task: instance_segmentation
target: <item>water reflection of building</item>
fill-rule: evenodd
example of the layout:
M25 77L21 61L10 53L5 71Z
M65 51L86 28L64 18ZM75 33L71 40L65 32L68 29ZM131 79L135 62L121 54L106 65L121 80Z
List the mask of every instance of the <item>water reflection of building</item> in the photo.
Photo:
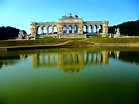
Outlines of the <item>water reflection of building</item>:
M104 51L100 52L99 54L99 52L95 53L90 52L92 53L89 52L85 53L84 58L84 64L87 65L97 65L95 64L99 65L103 65L101 64L105 65L108 64L108 52Z
M32 57L32 65L35 67L45 67L58 66L58 59L57 61L58 54L56 53L51 54L53 53L47 53L45 54L33 54Z
M108 52L104 51L99 53L91 52L69 52L53 53L37 54L33 54L32 57L32 65L35 67L54 67L59 66L60 68L61 69L65 71L66 72L70 72L68 71L72 72L76 71L77 73L81 68L82 70L85 65L107 65L108 63Z
M110 51L108 52L109 56L111 56L118 59L120 55L120 51Z
M19 55L20 57L20 59L24 59L28 57L28 55L24 54Z
M84 67L84 54L81 52L67 52L59 54L58 59L58 64L60 67L62 69L66 72L71 71L72 72L77 71L77 72Z

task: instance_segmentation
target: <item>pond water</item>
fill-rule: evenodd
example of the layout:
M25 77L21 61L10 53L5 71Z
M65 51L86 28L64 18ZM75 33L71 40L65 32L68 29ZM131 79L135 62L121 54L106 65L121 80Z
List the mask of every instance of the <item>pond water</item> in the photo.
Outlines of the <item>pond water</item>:
M76 49L47 49L45 50L16 51L2 52L0 54L0 104L61 104L106 104L139 104L139 51L109 51L105 50L99 51L84 49L80 50Z

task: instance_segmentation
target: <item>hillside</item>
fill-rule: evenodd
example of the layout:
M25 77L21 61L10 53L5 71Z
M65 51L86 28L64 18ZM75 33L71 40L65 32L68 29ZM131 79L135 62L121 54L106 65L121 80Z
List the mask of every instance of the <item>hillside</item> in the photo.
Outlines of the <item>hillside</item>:
M19 32L20 30L16 28L8 26L6 27L2 26L4 27L0 27L0 40L14 39L14 38L18 37Z
M132 21L124 22L124 23L112 26L109 27L109 33L112 33L113 35L115 28L119 28L120 29L120 33L124 35L133 36L139 36L139 20L135 20L137 21Z

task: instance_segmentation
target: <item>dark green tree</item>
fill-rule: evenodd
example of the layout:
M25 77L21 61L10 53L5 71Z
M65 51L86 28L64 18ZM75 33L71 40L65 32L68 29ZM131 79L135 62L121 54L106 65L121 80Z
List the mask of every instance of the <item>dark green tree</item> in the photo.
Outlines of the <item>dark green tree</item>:
M109 33L114 33L115 29L115 28L119 28L120 29L120 33L124 35L133 36L139 36L139 20L135 21L131 21L125 22L121 24L113 26L110 26L109 29Z
M3 27L5 26L1 27L0 28L0 40L13 39L17 37L18 37L19 32L20 30L16 28L8 26L9 27Z

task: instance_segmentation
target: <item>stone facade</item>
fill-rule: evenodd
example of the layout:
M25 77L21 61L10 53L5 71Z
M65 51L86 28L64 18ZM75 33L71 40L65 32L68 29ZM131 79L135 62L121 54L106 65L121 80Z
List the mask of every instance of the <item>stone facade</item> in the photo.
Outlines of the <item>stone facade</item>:
M71 15L73 14L68 14L68 16L64 15L65 16L61 16L63 17L57 20L59 21L55 22L31 22L30 27L31 31L31 35L35 36L39 35L54 36L67 37L65 36L73 37L71 36L78 37L84 37L84 35L89 34L97 34L95 33L100 34L99 33L103 34L107 34L108 32L108 21L83 21L83 18L79 18L77 15L73 16ZM38 31L40 27L41 33L38 32ZM94 32L94 27L96 31L97 32ZM44 31L44 27L46 31L45 33ZM89 33L89 27L91 31Z

